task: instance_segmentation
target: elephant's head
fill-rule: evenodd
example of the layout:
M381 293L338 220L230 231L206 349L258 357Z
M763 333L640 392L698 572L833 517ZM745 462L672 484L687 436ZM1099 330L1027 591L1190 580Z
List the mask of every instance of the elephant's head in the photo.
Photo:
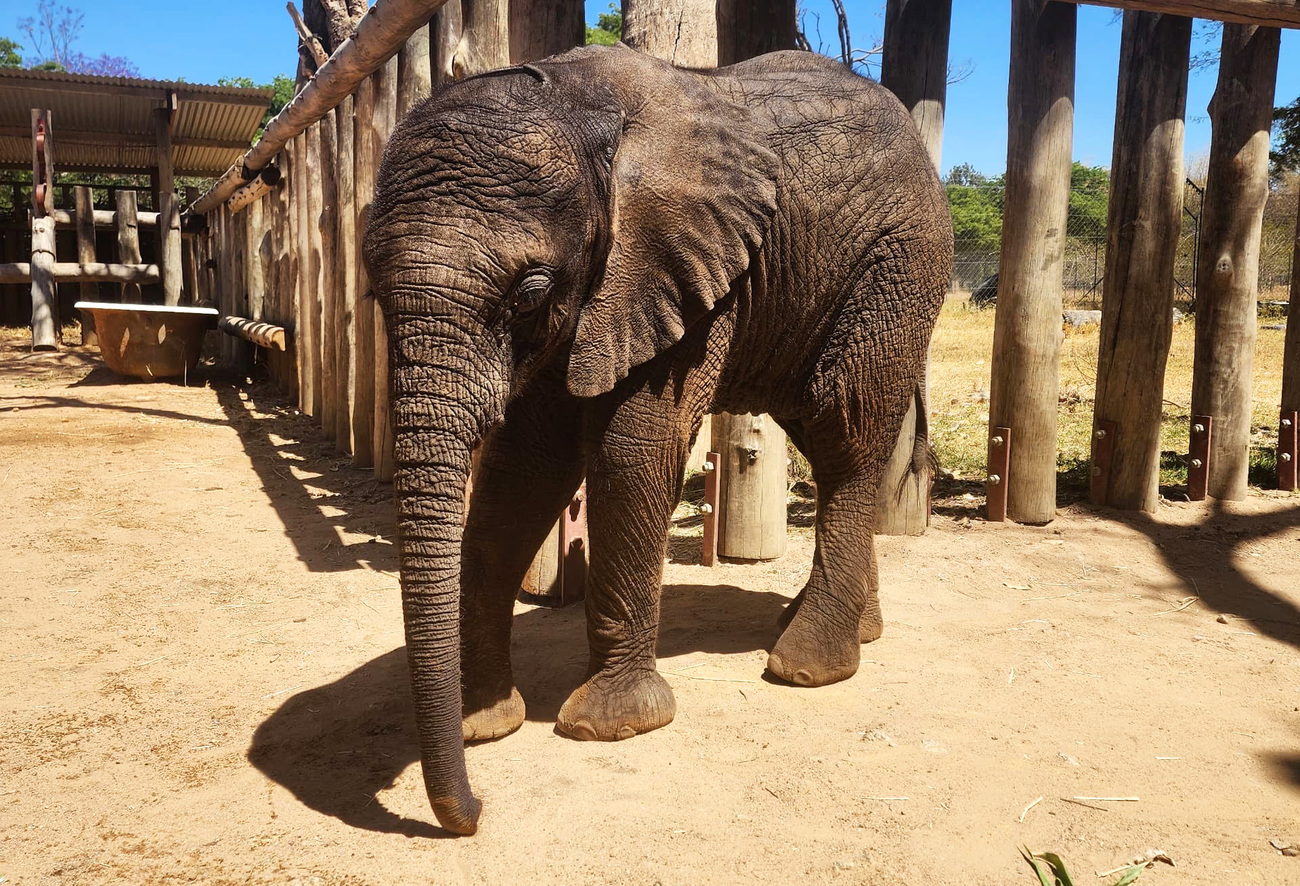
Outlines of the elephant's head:
M388 329L402 557L402 595L424 776L432 806L442 826L461 835L475 832L480 806L469 790L462 743L458 615L462 503L472 450L504 414L506 403L543 367L563 360L569 393L581 398L602 395L637 366L674 344L725 295L763 241L775 208L776 157L763 145L748 111L721 96L706 79L621 48L575 51L534 67L510 68L448 86L413 111L395 130L386 153L365 235L364 256Z

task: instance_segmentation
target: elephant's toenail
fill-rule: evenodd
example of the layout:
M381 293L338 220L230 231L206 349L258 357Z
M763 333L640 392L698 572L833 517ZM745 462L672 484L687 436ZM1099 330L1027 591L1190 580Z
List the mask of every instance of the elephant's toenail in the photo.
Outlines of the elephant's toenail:
M625 740L634 737L637 733L630 725L624 725L618 730L617 737L618 740Z
M803 686L811 686L813 683L812 675L807 670L801 669L794 674L793 681L797 684Z
M598 737L594 729L588 721L581 720L571 725L569 732L576 739L587 741L596 741Z

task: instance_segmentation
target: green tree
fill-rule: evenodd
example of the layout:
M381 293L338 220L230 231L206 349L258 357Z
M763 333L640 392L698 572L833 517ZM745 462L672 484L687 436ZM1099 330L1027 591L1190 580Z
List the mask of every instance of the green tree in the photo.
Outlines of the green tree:
M11 39L0 37L0 67L23 67L23 62L20 51L23 47Z
M1067 231L1068 237L1091 239L1105 238L1107 219L1110 180L1109 171L1104 167L1086 165L1076 161L1072 165Z
M598 15L596 26L586 26L586 44L591 45L613 45L621 41L622 31L622 11L613 3L609 3L608 12Z
M974 288L997 271L1001 243L1005 185L1003 177L990 178L966 163L952 169L947 178L946 187L953 224L955 245L954 268L955 278L965 286Z
M223 77L218 79L218 85L230 87L272 89L274 94L269 108L253 139L260 138L265 127L292 99L295 93L295 78L283 74L275 75L273 82L268 84L256 84L250 77Z
M1300 96L1290 104L1276 109L1274 116L1274 139L1276 147L1270 154L1272 176L1276 179L1280 179L1287 173L1300 172Z

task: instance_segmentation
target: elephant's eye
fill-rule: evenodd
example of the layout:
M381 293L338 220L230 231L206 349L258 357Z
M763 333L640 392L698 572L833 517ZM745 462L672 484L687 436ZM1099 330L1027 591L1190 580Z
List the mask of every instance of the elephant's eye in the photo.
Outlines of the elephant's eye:
M526 273L516 284L511 296L511 302L516 313L523 314L530 313L543 305L552 288L552 277L550 271L543 269L534 269Z

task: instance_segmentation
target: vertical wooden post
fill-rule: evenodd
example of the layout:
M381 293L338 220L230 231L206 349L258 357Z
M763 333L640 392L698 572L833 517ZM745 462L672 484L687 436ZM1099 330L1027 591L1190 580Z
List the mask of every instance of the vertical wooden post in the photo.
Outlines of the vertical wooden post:
M895 94L909 111L916 122L936 170L941 166L952 0L889 0L886 10L881 83ZM917 425L916 403L914 398L904 418L898 439L881 481L876 510L876 533L882 535L921 535L929 523L931 477L928 462L921 473L914 473L913 457Z
M334 172L337 165L337 133L336 110L332 110L318 123L320 148L320 174L322 205L319 222L322 268L321 274L323 371L321 380L324 408L322 415L322 427L327 437L339 442L339 412L347 408L340 403L339 369L341 346L338 317L340 313L336 266L338 261L337 236L338 187Z
M251 203L242 213L246 218L245 236L247 241L245 246L248 309L247 318L260 321L264 319L267 299L267 281L263 259L262 241L265 231L265 222L262 199Z
M375 107L375 85L371 76L360 84L355 96L354 113L354 215L353 238L354 245L355 297L354 319L355 345L352 452L354 464L359 467L372 467L374 463L373 440L375 409L375 317L373 301L369 295L369 282L364 263L360 258L366 220L375 185L373 120Z
M372 297L367 300L373 313L375 365L373 447L375 477L384 482L391 482L394 475L394 441L391 417L391 400L389 390L388 340L383 314L378 301ZM371 188L369 199L373 199L373 184L382 160L384 150L395 123L397 111L398 60L395 56L373 74L375 86L374 132L371 161Z
M155 109L154 115L157 143L157 193L159 198L155 208L160 213L157 228L160 246L159 261L163 279L164 304L178 306L182 289L183 272L181 253L180 205L175 191L172 150L172 107Z
M716 0L623 0L623 42L634 49L681 67L713 68L719 65L719 27L721 10Z
M355 324L356 298L356 208L354 184L354 166L353 97L347 96L337 108L335 174L337 189L335 287L338 306L336 321L338 342L336 375L337 395L336 418L336 440L340 451L353 453L357 341Z
M75 218L77 241L78 261L83 264L96 262L93 192L89 186L77 186L74 190ZM81 344L97 346L98 342L93 317L89 312L83 312L80 318L81 328ZM84 301L98 301L98 284L94 282L82 282L80 286L80 298Z
M131 189L120 189L115 192L115 219L118 261L127 264L137 264L141 262L136 191ZM134 304L141 302L141 293L139 284L122 284L121 302ZM218 256L218 262L223 257Z
M721 66L730 65L769 52L796 48L797 12L795 0L717 0L717 64Z
M455 80L455 54L460 42L462 31L462 17L461 0L447 0L437 10L430 22L430 63L432 79L435 84Z
M1008 166L990 395L990 427L1011 427L1015 437L1007 479L1008 517L1018 522L1041 524L1054 519L1056 504L1056 445L1064 249L1071 167L1077 8L1073 3L1012 0L1012 30L1009 93Z
M313 314L316 307L317 278L312 258L310 227L309 223L311 179L314 174L309 165L306 133L293 138L294 170L296 180L292 181L296 230L297 273L295 320L295 335L299 384L299 408L302 413L315 416L317 407L316 374L317 364Z
M313 392L313 416L325 427L331 426L334 418L332 412L327 413L325 391L332 381L325 363L325 346L323 338L323 320L325 267L323 263L321 221L323 202L320 121L305 130L307 150L307 168L310 172L303 181L307 192L306 221L310 265L309 276L309 296L307 300L311 330L313 376L315 381Z
M33 140L33 210L31 226L31 322L33 350L54 350L58 347L60 331L56 284L52 276L52 267L55 261L55 223L49 216L54 207L54 159L51 114L48 110L31 109Z
M453 63L455 78L459 79L510 65L509 32L509 0L461 0L462 20L462 32Z
M1093 467L1096 471L1099 449L1109 449L1109 467L1092 500L1127 510L1157 510L1164 375L1171 341L1175 262L1183 209L1184 181L1183 146L1192 20L1153 12L1124 12L1108 217L1101 329L1094 421ZM1100 437L1103 422L1114 422L1114 438Z
M583 44L585 40L585 12L582 0L509 0L509 45L511 64L519 64L543 58Z
M1257 327L1258 268L1264 206L1267 200L1269 147L1280 40L1278 29L1224 24L1218 86L1209 107L1213 133L1202 216L1197 280L1195 345L1191 407L1194 414L1213 416L1207 495L1237 501L1247 493L1252 397L1253 362Z
M718 553L724 557L761 560L777 559L784 554L786 549L787 473L786 434L769 416L717 414L713 417L711 450L719 454L720 461L716 466L722 476L718 510L719 526Z
M1281 406L1281 412L1284 418L1300 411L1300 194L1297 194L1297 214L1290 294L1285 336ZM1290 465L1279 464L1279 478L1285 470L1290 483L1278 484L1285 489L1296 489L1298 466L1295 459L1300 458L1300 453L1295 453ZM1295 427L1294 420L1291 428L1280 427L1280 434L1287 433L1295 437L1299 429Z

